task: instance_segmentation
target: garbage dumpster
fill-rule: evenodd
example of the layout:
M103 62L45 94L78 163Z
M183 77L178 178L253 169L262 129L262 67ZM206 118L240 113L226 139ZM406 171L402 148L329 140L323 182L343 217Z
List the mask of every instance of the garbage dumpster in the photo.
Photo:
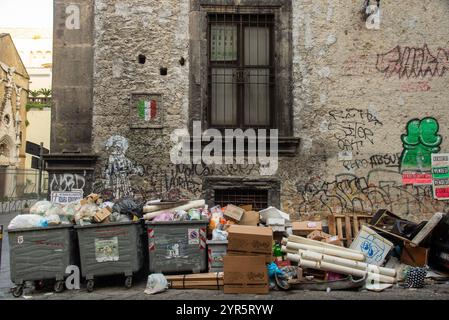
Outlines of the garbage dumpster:
M0 225L0 269L1 267L1 262L2 252L2 248L3 232L3 225Z
M8 230L10 253L10 264L11 280L16 286L13 291L14 297L19 297L22 295L25 282L28 281L56 280L54 288L57 293L64 291L64 279L66 275L66 270L68 266L77 264L77 255L75 233L71 224L51 227L41 228L13 229Z
M132 286L132 276L141 269L143 264L142 236L143 232L143 228L141 222L124 222L119 223L94 224L81 226L74 226L77 232L80 254L81 268L82 276L86 278L87 282L87 290L92 293L94 286L94 278L100 276L107 276L111 275L124 274L126 278L125 283L126 289Z
M166 274L181 273L196 273L205 272L207 268L206 233L208 222L207 220L197 220L193 221L168 221L146 222L148 237L149 263L149 273L162 273Z

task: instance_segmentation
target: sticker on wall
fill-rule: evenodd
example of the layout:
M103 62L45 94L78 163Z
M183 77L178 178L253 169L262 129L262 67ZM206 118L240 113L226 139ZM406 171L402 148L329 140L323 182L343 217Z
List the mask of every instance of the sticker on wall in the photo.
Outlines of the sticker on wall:
M198 245L199 243L199 230L197 229L188 229L188 241L189 245Z
M130 128L154 128L152 129L162 128L163 120L162 96L160 94L138 93L131 93L130 120Z
M114 238L102 239L95 239L95 255L96 261L101 263L104 262L110 262L119 261L119 256L118 237L112 237Z
M18 244L23 244L24 240L23 236L18 236L17 241Z
M434 198L438 200L449 200L449 154L432 154L432 168L433 188Z

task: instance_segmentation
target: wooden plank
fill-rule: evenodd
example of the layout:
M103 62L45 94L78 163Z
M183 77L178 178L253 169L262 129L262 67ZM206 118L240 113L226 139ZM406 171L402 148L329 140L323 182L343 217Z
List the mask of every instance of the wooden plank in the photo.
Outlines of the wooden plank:
M329 234L334 236L337 235L336 232L335 217L334 215L330 215L329 217L328 215L328 220Z
M435 213L432 217L421 230L412 240L412 245L414 246L418 246L421 242L427 238L427 237L438 224L440 222L444 215L443 213Z
M345 219L345 228L347 243L345 244L349 247L351 245L352 241L352 233L351 224L351 220L350 216L346 216Z
M345 240L345 238L343 236L342 222L342 218L338 218L336 219L337 221L337 236L338 236L340 240Z
M354 237L357 235L360 230L359 219L358 221L359 217L355 214L354 213L353 219Z

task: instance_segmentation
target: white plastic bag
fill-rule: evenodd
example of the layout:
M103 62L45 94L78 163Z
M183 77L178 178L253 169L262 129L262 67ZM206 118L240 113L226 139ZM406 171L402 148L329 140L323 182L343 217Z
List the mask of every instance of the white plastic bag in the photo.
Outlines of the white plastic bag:
M42 215L42 216L49 210L52 205L52 203L48 201L37 201L30 209L30 214Z
M154 294L166 291L168 288L168 283L164 275L162 274L153 274L148 277L146 289L144 292L146 294Z
M49 215L45 217L47 220L49 226L61 225L61 220L59 216L60 215Z
M212 240L219 241L224 241L228 239L228 232L220 230L220 229L217 228L213 230L212 235Z
M47 219L39 215L33 214L22 214L24 215L19 215L14 218L13 218L8 227L8 229L17 229L28 228L43 227L47 227L48 223Z

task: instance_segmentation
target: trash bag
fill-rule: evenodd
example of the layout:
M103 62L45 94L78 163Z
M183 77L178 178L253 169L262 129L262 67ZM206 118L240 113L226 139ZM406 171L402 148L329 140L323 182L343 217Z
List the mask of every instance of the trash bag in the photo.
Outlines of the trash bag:
M49 226L54 226L59 225L61 224L61 220L59 215L48 215L45 217L47 221Z
M166 291L168 288L168 283L164 275L162 274L153 274L149 276L148 277L146 289L144 292L146 294L154 294Z
M113 207L113 211L122 214L128 215L128 216L131 220L135 217L139 218L139 219L143 217L143 203L139 204L135 202L133 198L127 197L129 198L123 198L118 201Z
M48 220L40 215L34 214L22 214L24 215L19 215L14 218L13 218L8 227L8 229L18 229L27 228L44 227L48 227Z
M62 206L56 203L52 203L50 207L48 208L44 214L45 217L57 215L65 215L65 213Z
M201 212L197 209L190 209L187 216L189 221L194 220L201 220Z
M172 213L168 212L164 212L162 213L153 219L153 221L173 221L174 219L174 215Z
M44 216L48 209L49 210L51 208L52 204L51 202L44 200L46 201L39 201L34 204L30 209L30 214L34 214Z
M220 229L217 228L212 231L212 240L217 241L224 241L228 239L228 232L220 230Z

